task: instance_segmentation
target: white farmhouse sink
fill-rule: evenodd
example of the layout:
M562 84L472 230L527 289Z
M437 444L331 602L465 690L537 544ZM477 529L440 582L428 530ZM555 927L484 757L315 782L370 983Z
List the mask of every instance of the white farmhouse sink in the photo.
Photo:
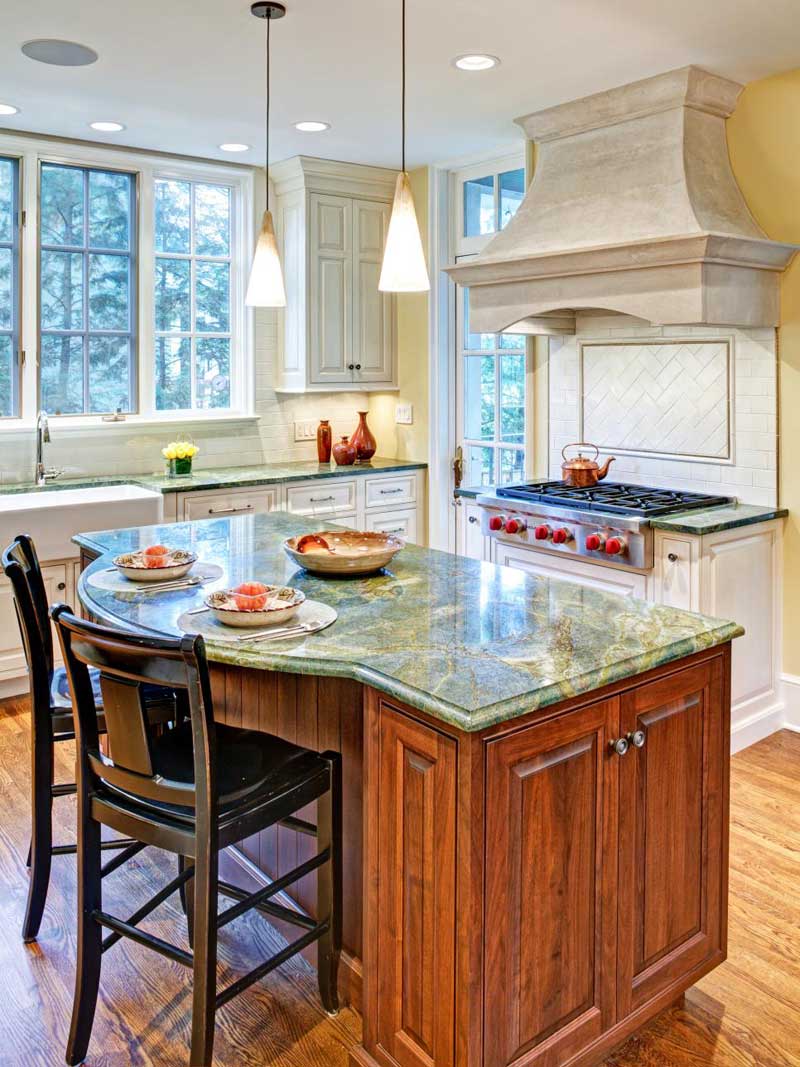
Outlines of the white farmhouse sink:
M33 538L41 561L75 558L78 553L70 538L77 533L154 524L163 521L163 498L160 493L133 485L122 485L73 489L52 489L0 496L0 551L19 533L29 533Z

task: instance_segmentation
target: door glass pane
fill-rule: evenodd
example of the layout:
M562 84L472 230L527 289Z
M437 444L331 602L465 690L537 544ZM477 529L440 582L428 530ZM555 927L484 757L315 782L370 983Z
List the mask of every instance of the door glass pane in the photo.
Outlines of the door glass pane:
M500 439L505 442L524 444L525 391L525 357L522 353L517 355L507 354L499 357L500 361Z
M230 404L230 342L228 338L203 338L196 341L196 408L227 408Z
M42 330L81 330L83 326L83 256L79 253L74 253L43 250L41 254L41 281L40 306L41 326Z
M474 487L488 486L494 484L494 472L493 468L494 450L490 447L468 446L466 450L466 462L464 476L464 484Z
M464 405L464 420L465 438L475 440L493 440L495 433L495 356L465 356L464 361L464 378L465 382Z
M198 261L196 268L196 330L203 332L228 332L230 316L229 279L229 263L223 263Z
M498 335L499 345L501 349L525 351L526 343L526 336L523 334L509 333L502 333Z
M120 411L126 413L132 411L132 395L130 345L128 337L96 337L89 338L89 412L99 413Z
M132 183L131 175L112 172L89 171L89 243L91 247L103 249L114 249L127 251L130 246L130 234Z
M228 256L230 249L230 189L224 186L196 184L195 189L195 254L199 256Z
M191 342L188 338L165 337L156 337L155 382L156 404L157 410L191 409Z
M515 482L523 481L525 476L524 463L524 453L522 449L508 449L504 448L499 450L500 458L500 482L497 484L507 484Z
M173 259L158 257L155 261L155 274L154 285L156 330L189 332L191 328L191 298L190 285L191 265L189 260Z
M494 175L488 175L483 177L464 182L463 194L464 206L464 236L474 236L494 233L495 227Z
M50 413L59 414L74 414L83 412L83 382L84 378L83 355L83 337L43 335L41 339L41 406Z
M60 166L52 164L43 164L41 170L40 209L40 231L42 244L80 247L84 246L84 171L79 168Z
M191 184L187 182L159 179L155 183L155 247L157 252L189 254L191 250Z
M525 188L525 174L524 167L499 174L499 228L503 229L516 212L524 196Z
M104 330L126 331L130 330L129 281L129 260L128 256L101 254L89 254L89 330Z
M14 198L15 170L14 163L10 160L0 160L0 242L12 242L15 227L14 212Z
M10 335L0 336L0 417L12 416L12 403L15 368L12 339Z

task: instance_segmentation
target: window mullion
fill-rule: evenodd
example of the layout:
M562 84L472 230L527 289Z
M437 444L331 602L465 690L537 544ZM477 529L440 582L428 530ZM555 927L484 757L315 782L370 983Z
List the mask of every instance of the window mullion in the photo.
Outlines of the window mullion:
M89 380L90 365L89 356L89 212L90 208L89 197L89 170L83 170L83 202L84 208L83 231L83 269L82 273L83 281L83 305L82 309L83 319L83 350L84 366L83 403L84 413L90 412Z

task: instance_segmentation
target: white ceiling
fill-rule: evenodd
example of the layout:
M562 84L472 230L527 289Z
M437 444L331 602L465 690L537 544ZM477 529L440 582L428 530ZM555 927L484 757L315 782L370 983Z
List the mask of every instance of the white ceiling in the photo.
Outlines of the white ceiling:
M745 81L800 65L800 37L795 0L408 0L408 165L451 160L520 143L514 116L690 63ZM0 45L0 101L19 105L20 115L0 121L7 127L196 155L259 162L263 148L263 25L249 14L249 0L74 0L3 0ZM399 0L287 0L288 16L273 25L273 160L300 153L389 166L399 165ZM20 44L36 36L64 38L87 44L99 52L99 62L86 68L52 68L24 58ZM453 69L452 57L473 50L499 55L503 64L493 71L470 74ZM96 135L86 124L97 119L116 119L128 127L121 135ZM300 134L291 127L299 119L324 119L334 127L324 134ZM216 148L223 141L246 141L255 147L250 153L228 157Z

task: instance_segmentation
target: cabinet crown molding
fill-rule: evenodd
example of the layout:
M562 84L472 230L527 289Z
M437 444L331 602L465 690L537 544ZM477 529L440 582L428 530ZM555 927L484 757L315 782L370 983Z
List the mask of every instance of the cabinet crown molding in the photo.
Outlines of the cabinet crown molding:
M276 195L281 196L298 191L314 192L370 198L391 202L398 171L378 167L299 155L270 166L270 175Z

